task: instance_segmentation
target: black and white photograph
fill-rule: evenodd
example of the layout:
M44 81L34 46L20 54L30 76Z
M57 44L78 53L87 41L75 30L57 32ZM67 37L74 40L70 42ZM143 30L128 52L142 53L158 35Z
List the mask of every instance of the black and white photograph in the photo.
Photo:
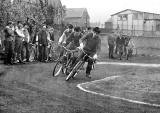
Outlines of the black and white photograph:
M160 0L0 0L0 113L160 113Z

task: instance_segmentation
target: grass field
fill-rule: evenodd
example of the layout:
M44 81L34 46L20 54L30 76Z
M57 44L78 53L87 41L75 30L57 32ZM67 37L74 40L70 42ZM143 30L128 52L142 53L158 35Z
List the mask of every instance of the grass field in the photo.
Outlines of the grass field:
M67 82L65 81L66 75L62 74L56 77L52 77L53 66L54 68L55 63L32 63L21 65L7 66L0 64L0 113L159 113L160 107L155 105L160 105L160 87L160 77L159 75L160 71L159 67L154 67L149 64L160 64L160 57L139 56L133 57L130 61L122 60L112 60L108 59L107 55L108 51L107 46L107 37L103 35L102 40L102 50L100 56L101 61L110 62L114 62L115 64L96 64L95 66L95 70L92 71L92 79L85 78L85 71L83 70L73 79ZM75 86L84 83L82 87L88 91L88 92L81 90ZM139 63L133 66L131 65L121 65L117 64L117 62L124 64L125 63ZM142 63L148 65L147 67L137 66ZM115 76L119 76L113 79L109 79Z

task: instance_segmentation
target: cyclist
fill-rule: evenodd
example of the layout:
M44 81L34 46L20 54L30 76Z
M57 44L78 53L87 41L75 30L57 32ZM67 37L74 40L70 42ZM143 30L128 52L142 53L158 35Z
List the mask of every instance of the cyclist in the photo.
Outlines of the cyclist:
M75 27L74 30L70 35L66 41L67 48L71 50L75 50L76 48L80 46L79 41L82 37L81 30L81 28L79 27Z
M73 31L73 25L69 24L67 27L67 28L63 33L61 37L60 37L58 42L59 44L67 45L68 43L67 40L70 35ZM67 44L66 44L66 43L67 43Z
M61 37L59 38L58 45L68 46L67 45L69 44L68 40L67 40L70 35L73 31L73 25L69 24L67 27L67 28L63 33ZM61 47L60 50L60 57L63 56L64 51Z
M68 42L66 44L68 45L66 47L70 50L76 50L78 46L79 48L80 44L79 42L82 37L81 28L79 27L75 27L73 32L71 33L66 42ZM72 66L73 64L77 58L78 56L78 54L74 54L74 56L72 56L72 59L71 56L71 54L68 54L68 58L70 59L70 57L72 62Z
M100 31L99 27L95 27L92 32L87 34L88 35L84 35L80 40L81 45L80 43L81 46L83 41L84 42L85 42L82 48L82 50L78 56L78 57L75 63L73 64L76 65L76 63L80 60L87 54L89 56L95 58L93 59L97 59L97 55L99 54L101 47L101 41L100 37L99 33L100 35ZM86 62L87 60L88 64L86 68L86 76L87 78L91 78L90 73L92 69L92 66L94 62L94 60L88 57L86 57L85 60Z

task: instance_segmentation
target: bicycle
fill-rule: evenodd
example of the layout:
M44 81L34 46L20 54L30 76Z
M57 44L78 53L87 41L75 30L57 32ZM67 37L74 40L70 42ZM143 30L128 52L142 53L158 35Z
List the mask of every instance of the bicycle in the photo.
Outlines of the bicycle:
M69 79L74 78L75 78L75 77L78 73L80 70L82 66L83 68L84 63L85 65L86 59L87 58L88 59L89 58L93 60L93 63L92 68L96 67L94 65L96 61L93 57L89 56L88 54L83 51L83 49L81 49L82 51L85 55L84 54L83 58L80 59L73 68L69 74L66 79L66 81L69 81Z
M62 70L62 73L67 75L69 72L70 68L72 64L73 59L72 58L74 57L74 53L78 51L76 50L70 50L63 46L61 46L64 50L63 56L60 56L58 60L57 61L57 62L54 67L53 72L52 76L53 75L54 76L58 76Z

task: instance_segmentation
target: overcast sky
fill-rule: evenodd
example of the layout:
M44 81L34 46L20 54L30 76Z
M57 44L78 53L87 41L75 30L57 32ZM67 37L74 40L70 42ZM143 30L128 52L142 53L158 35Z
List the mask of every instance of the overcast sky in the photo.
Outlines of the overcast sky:
M88 11L91 18L91 22L97 22L99 21L103 23L104 22L110 17L110 15L123 10L127 9L131 9L143 11L149 12L158 13L160 14L160 0L61 0L61 1L64 6L65 4L67 8L87 8Z

